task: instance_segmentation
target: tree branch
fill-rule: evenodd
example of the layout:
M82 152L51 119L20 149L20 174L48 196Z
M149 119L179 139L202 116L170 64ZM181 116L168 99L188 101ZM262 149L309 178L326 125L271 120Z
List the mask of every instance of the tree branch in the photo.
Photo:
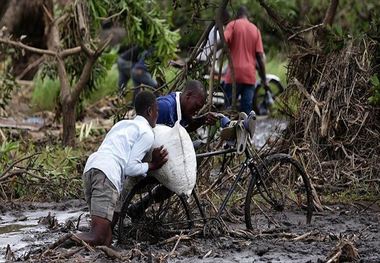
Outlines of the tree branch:
M73 101L78 99L81 92L82 92L86 85L91 75L93 66L98 58L109 44L112 38L111 34L107 39L100 44L98 49L95 51L91 51L90 55L86 52L87 56L88 54L88 59L83 69L82 73L71 94L71 98ZM85 46L84 43L83 46Z
M28 72L34 68L39 66L45 59L45 56L42 56L40 57L35 61L30 64L23 70L21 74L19 74L16 78L17 80L21 80Z
M83 1L82 1L77 4L76 3L75 9L76 13L75 18L77 21L79 32L81 34L83 41L83 42L88 43L89 41L89 33L88 24L85 16L83 12L84 12L84 5Z
M264 8L270 17L276 24L280 30L284 33L285 37L288 38L291 36L289 40L291 39L299 45L306 47L310 46L309 45L307 41L301 36L294 32L292 25L289 24L286 19L285 19L267 4L265 0L258 0L259 4Z
M70 102L72 98L70 94L70 87L64 62L62 58L58 55L56 56L57 62L57 69L60 82L60 100L62 104L68 102Z
M222 0L222 1L218 9L217 15L216 18L216 23L217 29L219 33L221 42L223 45L224 49L226 52L230 69L232 82L232 108L236 110L236 91L237 93L236 85L235 68L234 70L233 60L230 51L229 47L225 44L225 40L223 27L223 23L221 19L223 10L226 9L227 5L229 1L227 0Z
M330 3L330 4L327 10L324 18L323 23L324 26L328 25L331 26L335 17L337 9L339 2L339 0L331 0Z
M6 173L7 173L17 164L27 159L29 159L37 155L41 154L41 152L37 152L32 154L15 161L10 165L6 168L0 176L0 181L3 181L5 178Z
M18 41L14 41L10 39L4 38L0 38L0 43L1 43L24 49L32 52L35 53L43 55L56 56L57 54L56 52L49 50L36 48L22 43L23 42Z
M84 67L81 75L78 81L72 91L71 95L71 99L72 101L76 101L79 97L80 93L82 92L86 85L91 75L93 66L94 65L96 61L96 57L94 56L90 56L92 57L88 57L87 61Z

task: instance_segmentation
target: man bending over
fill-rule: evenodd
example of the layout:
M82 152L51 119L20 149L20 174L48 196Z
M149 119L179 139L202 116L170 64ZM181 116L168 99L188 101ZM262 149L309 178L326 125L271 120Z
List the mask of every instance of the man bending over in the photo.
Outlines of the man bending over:
M158 108L154 94L148 91L142 91L136 97L135 104L135 108L137 116L132 120L123 120L115 124L107 134L99 149L88 158L83 174L85 198L88 204L91 217L91 224L90 231L85 233L80 233L78 237L91 245L110 245L112 241L112 226L117 220L117 213L115 211L125 180L127 176L145 176L149 170L155 170L161 168L167 161L167 151L162 146L153 150L152 159L151 163L144 163L142 160L152 146L154 141L154 134L152 129L156 124L158 113Z

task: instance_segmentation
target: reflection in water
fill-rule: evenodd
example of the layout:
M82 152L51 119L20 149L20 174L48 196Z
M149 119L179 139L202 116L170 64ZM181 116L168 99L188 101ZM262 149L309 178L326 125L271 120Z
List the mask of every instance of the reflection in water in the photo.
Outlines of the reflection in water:
M48 231L46 225L39 224L38 222L41 217L46 217L49 213L57 218L59 224L63 224L68 220L77 220L79 216L83 213L82 209L63 211L47 209L43 210L26 211L20 215L15 215L10 212L0 216L0 251L5 251L8 244L9 244L12 251L19 255L28 251L33 247L51 243L57 239L58 235L63 234L58 232L47 235L41 236L44 233ZM0 256L0 263L5 261L3 252ZM83 218L83 224L87 224Z
M24 228L29 227L35 226L37 225L32 225L16 224L9 224L11 225L1 226L0 227L0 235L3 234L15 232L17 232Z

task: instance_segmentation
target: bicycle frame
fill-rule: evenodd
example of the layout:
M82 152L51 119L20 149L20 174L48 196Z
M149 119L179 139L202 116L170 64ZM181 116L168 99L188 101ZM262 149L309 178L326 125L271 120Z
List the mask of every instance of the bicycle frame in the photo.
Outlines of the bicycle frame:
M241 165L241 167L233 183L218 210L216 217L217 219L220 218L227 204L236 188L238 183L241 179L246 169L249 168L252 175L258 180L258 170L254 162L253 163L253 158L247 147L245 151L245 161ZM236 153L238 149L234 148L223 150L218 151L208 152L197 154L197 158L202 158L215 156L219 155L223 155L223 162L220 171L224 171L225 166L226 162L226 155L229 153ZM203 211L198 204L199 200L195 192L193 190L193 195L201 213L202 219L206 219ZM221 177L216 180L219 181L224 177Z

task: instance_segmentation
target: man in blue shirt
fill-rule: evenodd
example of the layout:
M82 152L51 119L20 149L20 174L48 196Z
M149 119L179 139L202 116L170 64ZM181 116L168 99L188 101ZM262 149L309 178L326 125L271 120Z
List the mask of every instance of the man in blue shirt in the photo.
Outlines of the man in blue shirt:
M151 49L145 50L139 55L139 57L138 62L134 64L132 68L131 75L133 81L134 87L133 98L133 102L136 96L141 90L141 85L145 85L155 89L159 86L158 85L157 81L153 79L152 75L149 73L148 68L145 62L152 54L153 52L153 48L149 48Z
M185 87L183 91L180 95L180 100L182 116L182 119L180 123L189 132L194 131L204 124L209 124L213 125L217 120L217 114L212 112L207 113L197 117L195 117L200 109L205 105L206 101L206 93L205 89L203 85L200 81L194 80L190 80L186 82ZM176 109L176 93L174 92L164 96L162 96L157 99L159 114L157 121L157 124L163 124L168 126L173 127L175 123L178 119Z

